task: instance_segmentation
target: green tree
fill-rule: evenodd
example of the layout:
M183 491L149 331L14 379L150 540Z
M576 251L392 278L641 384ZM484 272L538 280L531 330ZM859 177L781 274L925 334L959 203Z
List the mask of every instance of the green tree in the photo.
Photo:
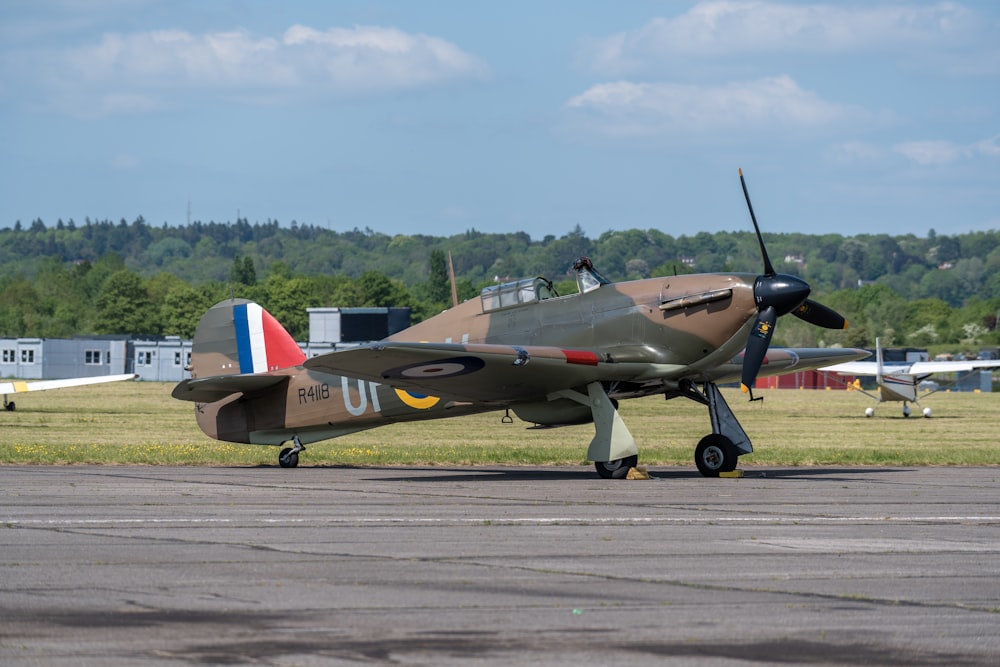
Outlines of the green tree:
M202 315L214 304L224 297L215 285L207 284L198 289L182 281L169 284L166 291L157 302L159 306L159 317L163 334L191 338Z
M442 304L451 302L451 288L446 255L444 251L436 249L430 253L429 262L428 297L433 302Z
M122 270L110 275L100 290L95 301L96 313L95 328L97 333L112 334L160 334L157 311L141 278L138 274L128 270Z
M374 271L366 271L357 281L361 289L364 300L361 305L379 307L412 307L411 296L401 283L392 280L380 272Z
M234 257L230 278L231 282L238 285L253 286L257 284L256 272L253 260L250 256L241 257L238 255Z

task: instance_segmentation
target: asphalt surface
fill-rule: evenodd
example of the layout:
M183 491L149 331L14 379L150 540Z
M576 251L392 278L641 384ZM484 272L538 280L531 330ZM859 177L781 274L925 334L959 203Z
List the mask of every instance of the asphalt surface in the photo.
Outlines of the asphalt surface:
M590 468L188 468L97 466L45 467L0 467L0 665L478 665L807 664L997 665L1000 661L1000 468L748 469L743 479L703 479L692 469L653 470L649 481L599 480Z

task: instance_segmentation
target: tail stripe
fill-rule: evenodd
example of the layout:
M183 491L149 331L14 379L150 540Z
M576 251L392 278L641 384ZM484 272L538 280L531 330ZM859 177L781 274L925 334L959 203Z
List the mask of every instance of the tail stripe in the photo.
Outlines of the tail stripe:
M263 321L263 309L257 304L252 302L238 305L233 308L234 325L236 336L240 367L240 373L266 372L268 368Z

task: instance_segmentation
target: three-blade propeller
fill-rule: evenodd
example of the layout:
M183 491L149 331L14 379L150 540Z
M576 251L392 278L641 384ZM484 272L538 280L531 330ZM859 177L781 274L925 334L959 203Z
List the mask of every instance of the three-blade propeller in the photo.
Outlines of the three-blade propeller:
M742 368L741 387L754 401L751 389L766 355L778 316L790 313L816 326L833 329L847 329L847 320L835 311L808 298L811 288L804 280L795 276L776 273L770 260L755 216L743 174L740 168L739 173L744 194L754 227L764 264L764 274L757 277L754 286L754 296L758 314L747 343Z

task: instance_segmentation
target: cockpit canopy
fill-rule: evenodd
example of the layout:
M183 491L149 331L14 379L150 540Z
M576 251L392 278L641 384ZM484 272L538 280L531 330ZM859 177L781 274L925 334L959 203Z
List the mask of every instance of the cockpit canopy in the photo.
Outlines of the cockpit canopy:
M482 307L484 312L492 311L529 303L558 296L552 282L540 276L535 278L531 278L485 287L481 293Z
M514 307L559 296L551 281L541 276L489 286L481 290L482 312L487 312ZM584 294L611 282L594 269L592 261L587 257L580 257L572 264L576 275L579 293Z

